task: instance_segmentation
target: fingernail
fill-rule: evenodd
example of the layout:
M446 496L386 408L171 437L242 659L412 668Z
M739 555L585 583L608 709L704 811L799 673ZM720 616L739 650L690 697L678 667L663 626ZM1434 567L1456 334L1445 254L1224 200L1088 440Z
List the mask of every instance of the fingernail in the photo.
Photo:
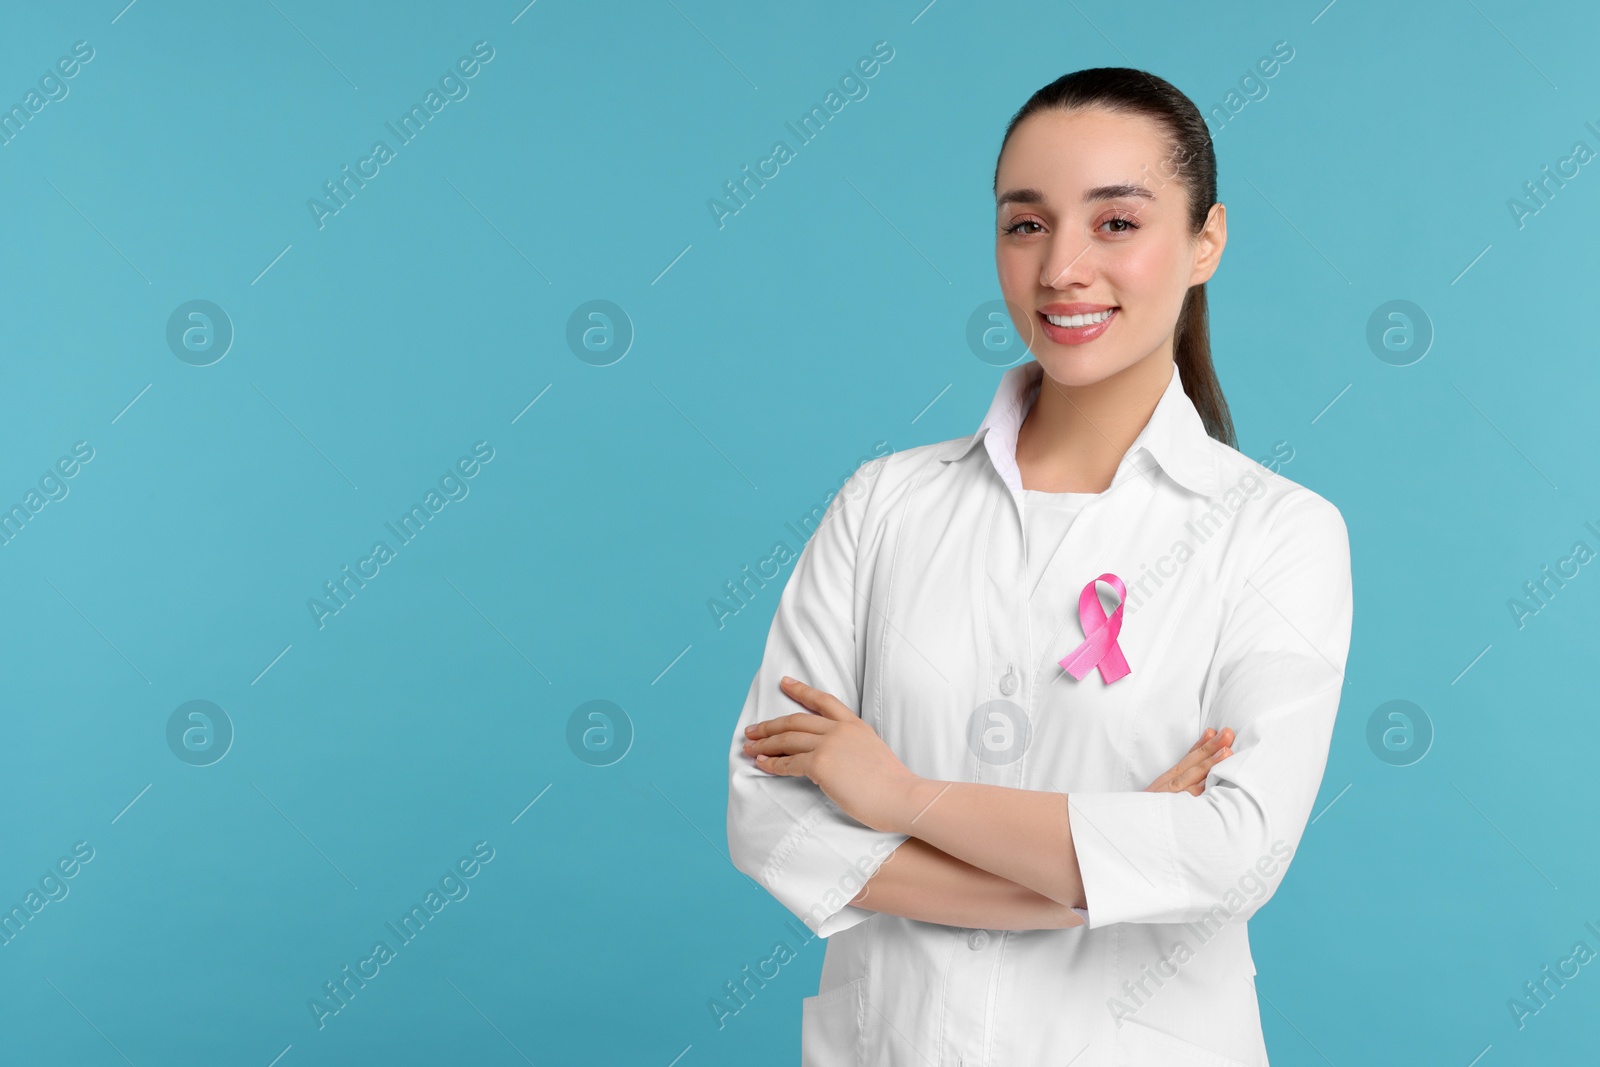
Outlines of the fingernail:
M786 675L781 678L780 683L782 685L787 685L792 684L794 680Z

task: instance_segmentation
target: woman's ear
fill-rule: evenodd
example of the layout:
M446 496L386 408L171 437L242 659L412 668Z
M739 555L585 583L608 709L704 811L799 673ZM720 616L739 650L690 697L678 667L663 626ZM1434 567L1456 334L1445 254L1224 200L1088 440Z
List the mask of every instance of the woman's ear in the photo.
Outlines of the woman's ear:
M1227 240L1225 205L1219 202L1212 205L1206 221L1196 240L1196 256L1189 283L1190 287L1201 284L1209 280L1219 266L1221 256Z

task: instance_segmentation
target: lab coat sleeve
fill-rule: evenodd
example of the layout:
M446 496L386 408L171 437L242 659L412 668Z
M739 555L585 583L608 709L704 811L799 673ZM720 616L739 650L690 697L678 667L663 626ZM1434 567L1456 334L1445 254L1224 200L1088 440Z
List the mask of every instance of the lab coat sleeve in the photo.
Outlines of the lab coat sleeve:
M1234 753L1211 770L1204 793L1086 792L1068 794L1070 825L1093 927L1120 922L1171 923L1212 919L1245 921L1273 894L1300 840L1320 787L1342 687L1352 621L1352 586L1347 527L1336 506L1307 490L1283 501L1233 598L1204 688L1202 711L1206 725L1235 728Z
M857 560L871 491L889 457L882 457L860 465L829 504L818 527L806 543L781 594L760 663L735 726L729 754L728 844L732 863L766 889L819 936L828 937L870 918L874 913L848 903L907 835L873 830L844 813L807 777L770 775L742 751L746 725L794 713L811 713L781 692L778 681L785 674L831 694L860 715L869 586Z

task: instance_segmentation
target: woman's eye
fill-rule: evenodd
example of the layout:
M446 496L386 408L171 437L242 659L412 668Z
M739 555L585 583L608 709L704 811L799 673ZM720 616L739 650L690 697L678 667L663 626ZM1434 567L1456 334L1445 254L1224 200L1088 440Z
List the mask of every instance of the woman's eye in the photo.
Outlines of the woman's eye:
M1140 228L1136 220L1132 218L1121 216L1115 216L1100 224L1104 227L1108 226L1112 227L1109 232L1116 233L1126 233ZM1007 235L1026 234L1030 235L1042 231L1042 225L1034 220L1023 220L1002 228L1002 232Z

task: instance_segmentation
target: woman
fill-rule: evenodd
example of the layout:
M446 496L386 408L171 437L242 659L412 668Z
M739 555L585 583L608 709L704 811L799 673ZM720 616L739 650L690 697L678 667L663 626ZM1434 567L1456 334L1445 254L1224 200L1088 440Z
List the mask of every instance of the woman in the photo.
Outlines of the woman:
M787 582L730 750L729 841L732 861L828 941L818 994L802 1004L802 1061L820 1066L1266 1065L1246 921L1273 892L1300 840L1320 785L1343 680L1353 610L1347 529L1334 504L1239 454L1209 354L1205 291L1227 239L1211 141L1198 109L1170 83L1139 71L1111 67L1069 74L1036 93L1010 122L996 167L996 261L1005 302L1035 358L1009 370L973 436L909 449L862 464L832 501Z

